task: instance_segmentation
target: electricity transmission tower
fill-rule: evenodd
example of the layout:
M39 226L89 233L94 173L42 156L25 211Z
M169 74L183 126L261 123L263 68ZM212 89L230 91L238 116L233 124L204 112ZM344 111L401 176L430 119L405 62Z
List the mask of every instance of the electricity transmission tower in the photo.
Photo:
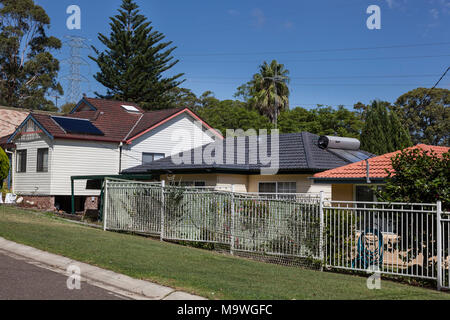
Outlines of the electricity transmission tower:
M82 57L82 53L83 49L91 49L86 43L88 41L84 38L76 36L65 36L66 39L68 39L65 43L70 49L70 57L62 61L69 66L70 70L68 75L62 79L67 80L66 103L76 103L80 100L82 96L81 87L81 83L85 82L89 84L89 80L81 74L81 66L88 66L89 68L89 63Z

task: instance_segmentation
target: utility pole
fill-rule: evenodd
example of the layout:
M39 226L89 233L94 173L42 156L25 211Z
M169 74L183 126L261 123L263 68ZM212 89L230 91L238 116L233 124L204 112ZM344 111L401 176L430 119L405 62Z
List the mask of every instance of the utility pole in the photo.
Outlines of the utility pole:
M60 97L56 91L55 91L52 93L54 94L49 96L55 99L55 105L58 109L58 100Z

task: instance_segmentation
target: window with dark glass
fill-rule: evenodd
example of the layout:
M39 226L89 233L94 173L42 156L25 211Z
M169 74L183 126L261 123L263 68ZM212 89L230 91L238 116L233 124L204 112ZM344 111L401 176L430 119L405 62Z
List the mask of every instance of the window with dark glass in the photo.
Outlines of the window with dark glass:
M44 148L42 149L38 149L37 154L37 172L48 172L48 148Z
M27 168L27 150L17 150L16 156L16 160L17 164L16 165L16 171L19 173L25 173Z
M151 163L157 160L162 159L165 157L165 154L155 153L143 153L142 156L142 164L146 164Z
M259 183L259 193L277 193L277 183L273 182L275 183L269 182L271 183L264 182L266 183Z
M375 201L374 200L374 192L371 186L356 186L356 201L369 202Z
M296 193L297 191L297 187L296 182L260 182L259 185L259 193Z

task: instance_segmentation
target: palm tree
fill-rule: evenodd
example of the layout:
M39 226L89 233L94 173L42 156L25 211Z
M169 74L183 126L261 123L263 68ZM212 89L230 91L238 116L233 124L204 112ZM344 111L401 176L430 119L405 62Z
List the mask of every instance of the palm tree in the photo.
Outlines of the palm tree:
M289 108L289 94L290 94L288 86L289 80L289 71L285 69L284 65L278 63L275 59L269 64L265 61L260 67L259 73L255 74L251 82L250 93L251 98L250 101L251 105L257 109L261 114L267 116L272 123L276 125L278 116L282 110L285 110Z

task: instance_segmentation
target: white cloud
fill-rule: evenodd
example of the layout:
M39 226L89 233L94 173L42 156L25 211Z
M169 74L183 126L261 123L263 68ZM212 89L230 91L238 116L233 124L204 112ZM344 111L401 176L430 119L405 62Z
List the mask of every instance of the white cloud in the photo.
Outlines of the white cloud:
M395 2L393 1L395 0L386 0L387 4L388 4L389 8L392 8Z
M435 8L433 8L429 10L429 12L433 18L434 19L436 20L439 19L439 11Z
M254 19L253 20L253 25L259 28L263 27L265 25L266 19L266 18L263 11L259 8L256 8L252 10L251 14Z

